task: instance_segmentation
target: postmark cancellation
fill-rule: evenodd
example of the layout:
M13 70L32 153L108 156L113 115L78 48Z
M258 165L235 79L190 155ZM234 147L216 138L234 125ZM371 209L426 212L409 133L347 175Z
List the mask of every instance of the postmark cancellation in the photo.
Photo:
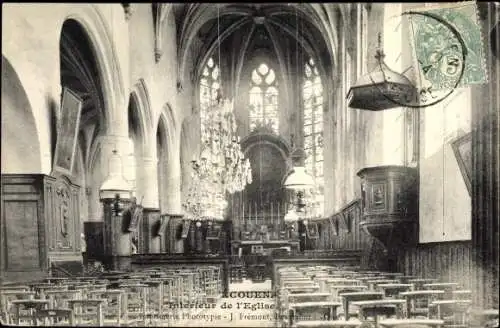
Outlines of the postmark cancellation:
M444 3L436 4L408 12L410 24L410 36L421 85L431 84L435 90L462 87L470 85L487 83L487 75L483 42L476 4L475 2L460 2L450 4Z

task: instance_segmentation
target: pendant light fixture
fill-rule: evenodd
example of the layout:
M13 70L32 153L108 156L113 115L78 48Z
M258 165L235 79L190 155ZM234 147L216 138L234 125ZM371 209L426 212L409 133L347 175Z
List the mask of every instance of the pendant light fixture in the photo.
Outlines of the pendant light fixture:
M293 150L291 156L293 168L291 172L286 178L283 184L284 187L293 193L292 198L294 200L289 210L284 219L286 223L297 221L305 214L304 211L306 205L304 197L306 191L308 191L314 188L314 180L306 171L304 164L306 155L304 150L299 147L295 149L292 134L292 144ZM300 67L299 58L299 29L298 8L295 9L296 19L296 66L297 64L296 75L297 79L298 79ZM299 107L297 102L297 109Z
M204 221L208 220L221 221L225 219L225 213L228 203L225 195L241 191L252 182L252 174L249 160L245 158L240 145L240 140L236 133L236 119L234 113L233 101L224 98L220 81L215 100L206 110L206 116L203 122L206 128L202 131L201 140L201 150L199 160L193 159L192 164L193 171L191 184L189 188L187 198L183 205L186 218L197 221ZM218 62L219 72L221 71L220 5L218 5L217 22ZM223 76L219 73L221 82Z
M412 99L412 95L414 95L416 91L415 87L407 77L390 69L384 61L385 55L382 48L381 35L379 32L378 39L378 47L375 57L377 64L376 68L371 72L362 76L356 81L355 85L350 88L347 97L348 104L350 108L363 110L378 111L389 109L402 106L400 105L409 102L405 99Z

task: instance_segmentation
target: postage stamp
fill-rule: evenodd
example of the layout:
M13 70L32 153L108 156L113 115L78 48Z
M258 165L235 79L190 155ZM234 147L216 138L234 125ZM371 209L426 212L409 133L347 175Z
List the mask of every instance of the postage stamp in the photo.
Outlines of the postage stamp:
M421 80L421 84L431 84L434 90L447 89L469 85L487 83L487 72L485 66L485 57L480 26L475 2L461 2L449 4L438 4L412 11L408 13L410 24L410 36Z

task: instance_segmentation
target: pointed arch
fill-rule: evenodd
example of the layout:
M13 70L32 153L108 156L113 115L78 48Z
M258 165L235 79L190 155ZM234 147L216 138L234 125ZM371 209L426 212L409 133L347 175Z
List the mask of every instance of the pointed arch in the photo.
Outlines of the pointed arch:
M8 59L2 55L2 85L1 89L2 101L2 119L1 144L2 148L1 165L1 169L2 173L40 173L42 169L42 160L40 146L40 142L35 119L33 115L32 108L25 90L17 74Z
M115 113L116 109L126 105L125 82L124 82L122 69L118 59L117 53L109 27L105 19L99 9L92 5L79 7L73 12L67 15L63 21L74 20L80 24L85 32L89 39L95 60L97 65L102 88L104 108L107 119L104 133L113 128L114 116L122 114L120 113Z
M141 144L143 153L147 154L150 147L152 140L149 131L153 130L152 110L149 92L145 80L141 77L132 87L129 103L129 108L132 103L135 108L134 119L138 121L136 122L138 131L140 131L141 135Z
M171 195L173 186L171 178L172 174L172 167L175 167L174 163L175 159L177 135L176 122L174 118L172 108L170 104L166 103L159 117L156 132L157 160L158 158L158 194L160 210L164 211L169 208L169 201L166 196Z
M159 119L156 132L157 158L158 168L157 166L158 186L158 192L159 206L161 210L165 208L165 203L164 199L168 189L167 182L168 184L168 177L167 166L169 158L168 153L170 148L169 145L169 140L168 123L166 117L162 112Z
M158 122L156 125L157 129L161 121L165 126L167 137L168 145L172 146L174 143L175 137L177 133L178 127L177 120L175 116L174 112L170 103L165 103L159 116Z

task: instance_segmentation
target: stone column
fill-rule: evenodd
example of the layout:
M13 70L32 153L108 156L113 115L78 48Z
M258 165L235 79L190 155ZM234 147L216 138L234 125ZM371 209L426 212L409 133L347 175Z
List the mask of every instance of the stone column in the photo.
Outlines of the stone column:
M158 184L157 163L156 156L151 156L149 157L143 157L140 163L137 180L137 192L138 200L142 200L143 212L142 235L139 237L143 239L143 244L146 248L142 250L145 254L151 253L160 253L161 249L160 245L161 239L158 231L160 224L160 215L158 191Z
M169 155L167 174L165 181L167 186L164 202L166 211L170 213L182 213L180 185L181 179L180 153L178 148L177 149L173 149L171 154Z
M128 230L128 226L134 215L133 209L127 210L130 200L130 185L125 179L123 175L123 156L128 148L128 137L105 136L100 138L100 155L103 160L101 162L101 171L104 177L99 189L99 197L103 205L104 229L103 237L104 241L105 264L109 269L116 270L126 270L130 268L131 245L131 236ZM124 209L127 214L122 215Z
M176 232L182 224L181 189L180 187L181 177L180 152L179 141L180 137L178 137L170 144L171 148L169 150L168 159L164 162L167 167L163 172L164 176L162 182L166 186L161 186L161 190L163 190L164 194L160 195L161 213L167 215L171 218L169 223L171 227L165 237L168 245L168 251L171 253L184 253L184 239L177 239Z

